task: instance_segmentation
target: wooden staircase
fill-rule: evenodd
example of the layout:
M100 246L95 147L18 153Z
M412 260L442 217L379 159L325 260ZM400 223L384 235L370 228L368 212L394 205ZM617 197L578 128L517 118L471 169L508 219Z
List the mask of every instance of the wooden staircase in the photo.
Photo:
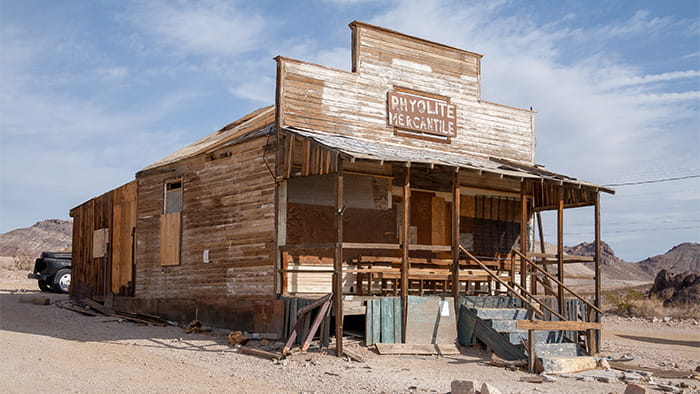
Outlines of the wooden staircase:
M483 268L494 281L507 289L509 296L462 296L459 303L460 309L458 324L459 343L464 346L480 342L500 357L509 360L528 359L529 370L533 372L556 373L568 373L597 368L595 360L591 355L597 348L595 340L601 323L595 322L596 316L594 312L600 313L600 309L567 287L552 275L545 276L574 297L567 299L554 297L554 302L545 302L545 297L535 296L521 284L506 280L490 270L464 248L460 247L461 253ZM521 275L543 270L518 251L513 251L521 260L521 267L528 267ZM588 312L577 314L566 313L563 306L575 304L575 310Z
M528 309L516 306L520 304L517 298L498 296L465 296L460 299L460 312L458 324L458 339L460 344L465 346L482 343L490 350L500 357L507 360L520 360L529 358L530 348L528 343L530 334L528 330L518 328L518 321L527 321ZM596 368L596 361L580 345L565 335L565 330L536 330L533 336L534 340L533 361L535 361L534 372L555 373L569 373ZM512 304L510 306L501 304L504 302ZM493 306L499 301L501 306Z

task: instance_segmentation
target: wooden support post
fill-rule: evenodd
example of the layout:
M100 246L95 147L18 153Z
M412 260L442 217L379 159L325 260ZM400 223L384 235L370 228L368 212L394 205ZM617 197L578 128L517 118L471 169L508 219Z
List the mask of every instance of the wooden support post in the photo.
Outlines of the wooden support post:
M452 260L452 292L454 299L455 311L459 311L460 284L459 275L460 253L459 247L460 243L460 197L459 174L459 168L455 168L452 177L453 200L452 207Z
M528 211L526 189L526 182L522 180L520 191L521 208L520 217L520 249L523 255L527 255L528 250L527 233ZM520 284L524 290L526 289L527 279L527 263L521 256L520 273Z
M601 227L600 204L600 193L596 191L595 198L594 212L595 240L595 271L594 275L595 281L595 296L594 305L600 309L601 295L601 261L602 257L601 240ZM600 333L598 330L594 336L591 350L593 354L599 353ZM596 313L592 313L595 318L595 322L600 322L600 314Z
M562 283L564 283L563 246L563 229L564 221L563 223L564 207L564 191L562 186L558 186L558 193L557 216L557 279ZM557 287L558 292L557 294L559 310L557 311L561 314L563 314L564 308L564 290L563 286L559 285Z
M538 225L538 230L540 241L540 252L544 254L546 251L544 236L542 219L541 212L537 210L536 217ZM548 278L544 277L543 280L543 284L550 287L548 288L544 286L545 295L549 295L550 296L555 294L551 291L552 287L551 283ZM546 263L541 266L546 271L548 271Z
M343 354L343 299L342 276L342 264L343 252L342 248L343 238L343 213L344 209L343 204L343 162L339 157L336 181L336 201L335 205L336 211L336 230L337 228L334 268L335 272L333 277L334 281L333 291L335 298L336 343L336 355L340 358Z
M408 290L409 250L409 242L410 188L410 162L404 168L402 216L401 237L401 248L402 252L401 269L400 287L402 303L402 343L405 343L406 337L407 312L408 304Z
M284 250L281 255L282 260L280 265L281 269L281 281L280 288L281 294L285 296L288 295L288 264L289 252L286 250Z

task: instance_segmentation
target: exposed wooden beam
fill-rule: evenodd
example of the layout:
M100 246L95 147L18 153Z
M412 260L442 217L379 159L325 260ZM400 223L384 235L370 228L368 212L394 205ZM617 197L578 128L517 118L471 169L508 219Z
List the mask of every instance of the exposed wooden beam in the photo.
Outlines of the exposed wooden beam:
M338 160L338 170L336 174L336 200L335 204L336 212L336 243L334 265L335 272L333 277L334 283L333 287L335 300L336 342L336 356L341 357L343 354L343 301L342 275L342 264L343 252L342 248L343 236L343 166L342 160Z
M559 186L558 191L557 225L557 277L560 282L564 284L564 269L563 232L564 198L563 188ZM557 295L558 299L559 313L563 313L564 307L564 288L558 284L558 293Z
M403 168L403 193L401 239L402 254L400 287L402 303L402 342L405 342L406 336L407 311L408 305L408 281L409 259L409 226L410 204L410 162Z
M600 200L600 193L596 192L595 196L594 217L594 224L595 228L594 232L595 252L595 266L594 270L595 288L595 298L594 303L599 309L602 295L601 279L601 261L602 257L601 240L601 223ZM600 342L600 337L599 332L591 335L593 346L590 347L593 354L597 354L600 350L599 346ZM595 314L595 321L600 322L600 314Z
M460 242L460 197L459 172L459 168L455 168L452 177L453 200L452 205L452 238L451 242L452 250L452 292L454 300L455 311L459 311L460 284L459 277L460 252L459 248Z
M527 204L526 183L521 181L520 196L521 207L520 216L520 249L523 254L528 254L527 232L528 210ZM520 284L522 288L526 288L527 280L527 265L525 260L521 258L520 271Z

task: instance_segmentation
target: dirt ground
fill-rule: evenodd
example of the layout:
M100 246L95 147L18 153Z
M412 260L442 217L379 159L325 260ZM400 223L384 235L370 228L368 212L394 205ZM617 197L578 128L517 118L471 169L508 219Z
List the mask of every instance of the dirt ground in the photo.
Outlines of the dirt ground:
M462 349L462 354L448 357L418 356L383 356L356 344L347 345L366 357L366 362L362 363L336 357L312 348L311 352L294 354L285 361L277 362L242 354L238 348L227 345L226 331L218 330L212 333L187 334L178 326L161 327L140 325L105 316L89 317L51 305L34 305L20 300L39 296L35 281L25 279L26 272L0 270L0 353L4 356L0 368L0 393L43 392L47 391L80 393L113 392L310 392L337 393L366 392L449 392L452 380L459 379L490 383L504 393L621 393L626 389L622 382L606 383L559 377L555 383L520 383L519 378L533 376L523 371L512 371L488 365L489 354L479 348ZM665 323L605 316L602 354L617 357L630 353L635 359L630 364L680 371L694 370L700 362L700 327L691 321ZM684 379L671 381L690 385L684 392L700 393L700 382ZM66 299L66 295L50 294L53 302ZM665 383L670 379L656 379Z

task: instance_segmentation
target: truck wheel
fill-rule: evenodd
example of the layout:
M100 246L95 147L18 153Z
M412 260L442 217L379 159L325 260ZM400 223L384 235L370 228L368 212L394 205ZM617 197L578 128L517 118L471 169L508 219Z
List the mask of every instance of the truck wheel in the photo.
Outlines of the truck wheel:
M38 280L38 285L42 292L46 292L51 291L51 287L50 286L46 280Z
M56 274L53 280L53 284L52 288L57 292L62 293L66 293L69 291L71 280L71 269L60 269Z

